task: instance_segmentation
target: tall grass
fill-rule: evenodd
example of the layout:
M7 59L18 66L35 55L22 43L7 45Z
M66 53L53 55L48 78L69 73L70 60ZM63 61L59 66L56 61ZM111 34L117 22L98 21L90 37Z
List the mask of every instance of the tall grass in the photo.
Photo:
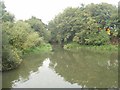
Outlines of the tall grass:
M23 52L25 53L23 54L36 53L49 52L53 49L52 48L50 44L44 44L46 43L42 44L36 47L29 48Z
M64 49L67 50L71 50L82 49L86 49L98 52L118 52L118 45L110 45L112 44L108 45L102 45L98 46L88 45L80 45L76 43L71 43L64 45Z

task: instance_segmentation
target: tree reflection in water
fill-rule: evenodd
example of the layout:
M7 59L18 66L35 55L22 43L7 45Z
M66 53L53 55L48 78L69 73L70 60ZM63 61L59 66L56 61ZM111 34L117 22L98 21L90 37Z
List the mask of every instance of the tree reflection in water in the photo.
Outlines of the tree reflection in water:
M61 50L58 52L59 51L54 52L54 53L50 58L50 59L52 62L51 66L53 66L56 72L63 77L64 77L65 80L70 82L73 83L77 83L83 87L94 88L92 87L101 88L106 88L117 87L118 83L118 61L117 54L115 53L110 54L108 53L100 53L94 52L87 50L72 51L67 51ZM108 62L110 61L110 67L108 63Z

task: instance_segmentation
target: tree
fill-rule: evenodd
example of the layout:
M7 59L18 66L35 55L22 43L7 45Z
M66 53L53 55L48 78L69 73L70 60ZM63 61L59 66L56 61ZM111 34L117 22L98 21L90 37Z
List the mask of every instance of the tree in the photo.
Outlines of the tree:
M44 40L48 41L49 37L50 34L48 33L46 27L47 29L47 25L46 25L41 21L42 20L37 18L33 16L29 19L25 21L30 24L31 28L35 31L38 32L40 37L43 37Z
M54 19L49 22L48 26L48 30L52 31L51 32L52 40L59 42L60 44L63 43L68 43L73 41L78 43L81 44L93 45L108 44L110 40L109 37L109 36L105 30L106 27L112 28L111 29L110 35L117 35L117 30L116 26L117 18L117 8L114 6L110 4L105 3L97 4L92 4L94 3L85 6L83 4L82 7L75 8L69 7L64 10L63 13L58 14ZM99 29L97 28L101 28L102 32L99 33ZM104 37L104 41L103 39Z
M4 23L5 22L8 21L13 22L14 20L14 15L10 13L5 10L6 6L5 8L4 2L1 1L0 4L0 17Z

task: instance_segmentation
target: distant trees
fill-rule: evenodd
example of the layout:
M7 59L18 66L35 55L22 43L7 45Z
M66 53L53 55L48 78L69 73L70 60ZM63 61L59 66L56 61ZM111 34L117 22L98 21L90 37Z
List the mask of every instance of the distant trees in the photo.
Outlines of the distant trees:
M28 22L30 26L33 30L34 31L38 33L40 37L41 37L47 42L48 41L50 36L50 32L48 31L47 30L47 25L46 25L41 21L42 20L35 17L33 15L30 19L26 20L27 24Z
M51 32L51 40L54 41L61 43L78 42L76 43L87 45L97 45L108 44L110 40L110 36L106 33L105 28L107 27L111 28L111 36L113 35L117 37L118 30L116 26L117 24L117 18L118 20L117 11L117 7L114 6L110 4L104 3L100 3L102 4L91 4L84 6L83 4L81 7L75 8L69 7L64 10L63 13L58 14L54 19L49 22L48 26L48 30L52 31Z

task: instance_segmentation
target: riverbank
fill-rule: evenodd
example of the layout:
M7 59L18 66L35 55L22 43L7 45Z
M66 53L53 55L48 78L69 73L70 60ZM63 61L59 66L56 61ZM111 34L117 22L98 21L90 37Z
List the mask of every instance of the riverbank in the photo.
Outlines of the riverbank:
M47 43L48 44L45 43L40 45L39 46L26 49L24 52L25 55L31 53L38 53L51 52L52 50L52 46L51 45Z
M102 45L98 46L88 45L80 45L76 43L71 43L64 45L63 49L64 48L66 50L72 50L77 49L77 50L85 48L84 49L90 50L96 52L118 52L118 45L110 45L112 44L108 45Z
M42 53L46 53L51 52L52 48L52 46L50 44L47 43L41 44L40 45L35 47L29 48L22 52L22 50L20 54L17 49L13 50L13 49L8 50L12 52L8 53L10 52L3 52L4 56L5 55L7 54L9 58L7 60L6 57L3 57L3 60L6 62L2 62L2 71L8 71L16 68L20 66L18 65L21 65L21 63L23 60L25 55L33 54Z

